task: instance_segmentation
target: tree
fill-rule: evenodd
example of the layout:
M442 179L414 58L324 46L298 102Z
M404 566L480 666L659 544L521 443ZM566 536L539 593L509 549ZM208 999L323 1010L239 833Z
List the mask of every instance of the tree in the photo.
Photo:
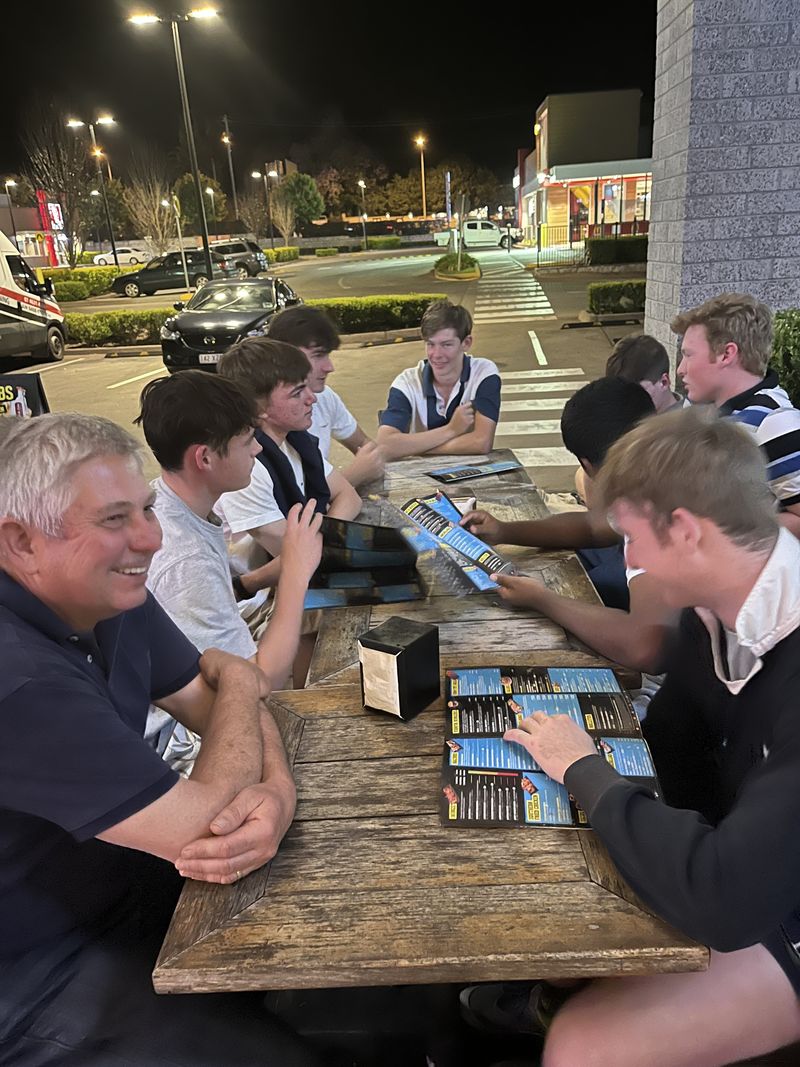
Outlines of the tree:
M251 190L238 195L239 213L239 218L251 232L257 236L267 234L268 224L264 193L260 191Z
M281 193L291 204L294 212L296 223L302 226L307 224L324 213L325 204L314 180L310 175L298 172L290 175L284 179L279 188ZM275 215L273 196L273 218Z
M43 107L39 110L31 112L24 124L25 133L23 139L29 160L29 176L33 187L42 189L54 200L60 202L64 223L64 233L67 243L67 257L71 267L76 265L81 225L81 211L92 174L85 139L66 127L66 118L51 108Z
M208 222L220 221L226 217L227 211L227 198L218 181L200 173L200 183L205 199L205 212ZM173 190L180 202L182 209L182 215L193 225L199 227L200 223L200 216L198 211L194 181L191 173L184 173L175 183ZM214 193L213 198L204 191L210 187Z
M161 161L154 153L144 150L133 156L129 170L130 179L122 194L135 234L148 242L154 252L160 253L165 251L177 234L172 207L163 207L163 201L169 201L171 195L168 180Z
M343 185L340 172L336 167L328 166L315 176L315 181L319 192L323 199L329 215L339 214L342 210L341 201L343 190Z
M23 174L13 174L8 176L9 180L13 180L15 184L3 189L10 195L12 206L17 207L36 207L37 203L34 187L28 177Z
M272 221L283 237L284 245L287 245L294 231L296 220L295 208L293 200L286 190L287 179L272 195Z
M99 182L95 182L91 189L86 189L81 206L81 216L79 234L82 245L99 234L101 241L108 241L108 226L103 202L99 187ZM125 200L125 188L119 180L114 179L105 183L106 195L115 239L129 236L132 230L132 221Z

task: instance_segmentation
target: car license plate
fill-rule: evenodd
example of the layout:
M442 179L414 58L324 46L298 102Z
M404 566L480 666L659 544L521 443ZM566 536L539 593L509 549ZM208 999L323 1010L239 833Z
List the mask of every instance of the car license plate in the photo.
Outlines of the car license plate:
M221 353L199 353L199 362L207 364L215 363L219 362Z

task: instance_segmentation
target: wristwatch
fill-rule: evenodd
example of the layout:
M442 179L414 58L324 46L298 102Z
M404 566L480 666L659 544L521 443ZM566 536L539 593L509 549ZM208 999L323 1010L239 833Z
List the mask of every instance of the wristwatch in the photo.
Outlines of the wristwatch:
M234 574L232 577L232 586L235 598L237 602L250 598L253 594L251 593L245 588L240 575Z

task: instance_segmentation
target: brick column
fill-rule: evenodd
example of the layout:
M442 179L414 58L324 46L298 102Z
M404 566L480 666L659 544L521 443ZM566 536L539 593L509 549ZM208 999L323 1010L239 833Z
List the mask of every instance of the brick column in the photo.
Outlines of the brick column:
M675 339L668 328L672 315L723 291L749 291L776 309L800 305L800 0L659 0L653 157L653 178L645 327L675 353Z

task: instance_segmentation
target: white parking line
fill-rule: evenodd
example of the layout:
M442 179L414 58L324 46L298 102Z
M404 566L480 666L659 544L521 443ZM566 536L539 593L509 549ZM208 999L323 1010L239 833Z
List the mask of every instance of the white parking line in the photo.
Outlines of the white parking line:
M111 390L119 388L128 384L136 382L143 379L166 374L167 372L166 368L162 366L156 370L152 370L147 372L124 380L111 385L107 386L107 390Z
M33 373L39 374L58 369L60 369L71 364L83 362L88 357L79 357L69 360L65 360L61 362L47 365L36 369L31 369Z
M536 356L537 362L542 366L547 366L548 362L539 340L535 332L531 330L528 334Z

